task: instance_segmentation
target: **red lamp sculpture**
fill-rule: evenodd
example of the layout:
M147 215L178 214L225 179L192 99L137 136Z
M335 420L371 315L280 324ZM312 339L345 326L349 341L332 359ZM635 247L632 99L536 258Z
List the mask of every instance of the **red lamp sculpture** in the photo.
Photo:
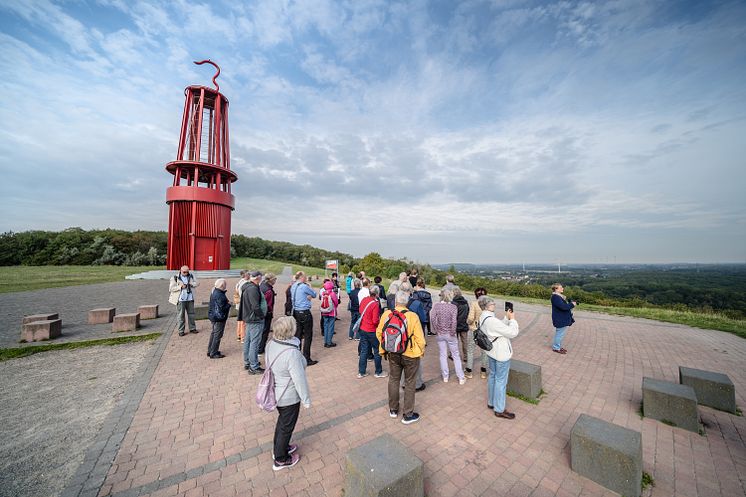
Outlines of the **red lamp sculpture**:
M203 60L194 64L211 64L218 70L212 79L215 89L202 86L190 86L185 89L185 102L177 158L164 167L174 177L173 185L167 189L166 202L169 206L169 217L167 269L177 269L184 265L196 270L221 270L230 268L231 213L234 209L235 201L230 185L238 179L236 174L230 170L230 159L228 117L228 100L219 91L219 86L216 80L221 70L212 60Z

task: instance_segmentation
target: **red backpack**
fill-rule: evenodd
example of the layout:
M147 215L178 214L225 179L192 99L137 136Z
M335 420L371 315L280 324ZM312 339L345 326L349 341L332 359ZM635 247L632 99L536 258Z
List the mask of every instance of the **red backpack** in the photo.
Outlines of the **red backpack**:
M389 353L401 353L405 351L410 342L410 336L408 332L405 312L393 309L390 314L384 325L382 332L383 349Z
M320 307L320 311L325 314L333 312L333 303L330 297L330 293L325 290L322 293L322 299Z

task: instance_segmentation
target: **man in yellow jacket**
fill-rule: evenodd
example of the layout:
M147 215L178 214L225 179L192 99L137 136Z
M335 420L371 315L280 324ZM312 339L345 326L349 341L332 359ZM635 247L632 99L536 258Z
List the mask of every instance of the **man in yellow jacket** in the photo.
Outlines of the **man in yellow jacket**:
M405 349L400 353L387 352L384 347L384 326L391 316L391 310L386 310L380 320L376 333L379 343L379 352L388 358L390 368L388 386L388 393L390 417L397 418L399 412L400 380L403 372L405 381L402 424L409 424L419 420L419 414L414 412L415 390L415 381L420 360L424 353L426 342L423 332L421 323L416 313L410 311L405 307L410 297L408 292L398 291L395 296L395 309L403 313L405 317L406 329L408 339Z

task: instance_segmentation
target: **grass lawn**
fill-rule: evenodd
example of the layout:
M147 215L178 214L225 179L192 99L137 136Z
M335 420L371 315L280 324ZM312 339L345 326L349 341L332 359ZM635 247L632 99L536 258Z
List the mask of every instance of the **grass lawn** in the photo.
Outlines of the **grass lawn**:
M724 331L732 333L746 339L746 320L733 319L721 314L674 310L662 308L651 308L647 307L637 308L606 306L587 304L581 304L575 309L579 311L588 311L614 315L630 316L685 325L698 328ZM547 300L529 298L504 296L496 296L500 299L526 303L548 305Z
M295 263L287 263L283 262L251 258L235 258L231 260L231 269L243 269L252 270L257 269L263 272L272 272L278 275L282 273L284 267L289 266L292 268L292 272L294 273L300 270L304 271L307 275L315 275L324 276L324 269L300 265Z
M164 266L0 266L0 293L5 293L99 283L121 281L128 275L154 270L164 270ZM291 263L248 258L236 258L231 261L231 269L258 269L265 272L269 271L280 274L285 266L291 266L293 273L301 269L310 275L318 275L323 276L325 270Z
M55 350L68 350L96 346L108 346L152 340L154 340L161 336L161 333L152 333L150 334L120 337L54 344L47 344L10 348L0 348L0 362L21 357L24 357L38 353Z
M1 266L0 271L0 293L5 293L59 287L118 281L122 281L127 275L164 268L155 266Z

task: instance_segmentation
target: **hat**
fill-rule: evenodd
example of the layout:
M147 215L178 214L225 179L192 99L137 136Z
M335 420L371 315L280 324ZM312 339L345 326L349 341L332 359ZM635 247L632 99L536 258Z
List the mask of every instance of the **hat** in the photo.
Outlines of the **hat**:
M324 283L324 288L327 290L332 290L334 286L332 282L330 281L328 281Z
M256 270L250 272L250 277L253 278L260 277L263 275L261 271Z

